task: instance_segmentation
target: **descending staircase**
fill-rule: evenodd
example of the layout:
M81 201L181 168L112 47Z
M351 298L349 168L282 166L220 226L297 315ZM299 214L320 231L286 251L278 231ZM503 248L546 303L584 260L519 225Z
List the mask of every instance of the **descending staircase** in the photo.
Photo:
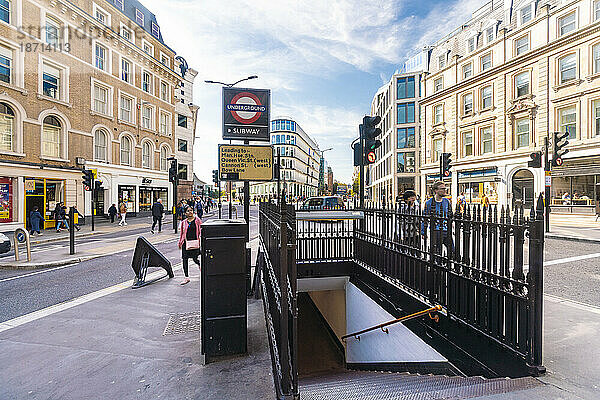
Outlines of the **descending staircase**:
M348 371L341 373L308 377L300 379L300 391L302 400L401 400L466 399L506 393L534 388L543 384L538 380L531 377L511 379L504 378L488 379L477 377L440 376L399 373L363 371Z

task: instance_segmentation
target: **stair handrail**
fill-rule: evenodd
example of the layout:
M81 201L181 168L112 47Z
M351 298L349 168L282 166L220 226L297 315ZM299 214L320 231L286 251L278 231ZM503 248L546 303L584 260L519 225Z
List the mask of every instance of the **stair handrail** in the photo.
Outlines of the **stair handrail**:
M432 313L444 310L441 305L436 305L436 306L402 317L389 321L355 332L341 336L342 341L350 337L354 337L360 341L360 335L374 330L380 329L387 334L389 334L388 329L383 329L390 325L398 323L404 321L416 318L429 313L430 318L438 322L439 316L437 315L433 316Z

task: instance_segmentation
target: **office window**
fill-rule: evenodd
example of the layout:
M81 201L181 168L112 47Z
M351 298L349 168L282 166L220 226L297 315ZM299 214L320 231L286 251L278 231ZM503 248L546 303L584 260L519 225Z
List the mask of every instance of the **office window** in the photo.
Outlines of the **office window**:
M130 42L133 42L133 34L131 30L123 26L121 28L121 36L126 40Z
M160 60L163 65L168 66L170 65L170 62L169 57L163 54L161 54L161 58Z
M108 88L95 84L94 87L94 111L103 114L108 114L108 95L109 91Z
M443 78L441 77L434 80L434 92L436 93L442 90L443 90Z
M600 0L595 0L593 4L594 8L593 13L593 17L595 21L599 20L600 18Z
M516 129L515 134L515 148L529 147L529 119L525 118L514 121L515 122Z
M188 143L187 141L182 139L178 139L178 151L185 152L189 151L188 150Z
M142 40L142 45L143 51L147 54L151 56L154 56L154 47L145 40Z
M596 100L593 105L594 131L595 136L600 136L600 100Z
M153 125L152 117L153 111L151 107L147 106L143 106L142 109L142 115L141 122L142 128L148 129L152 129Z
M481 148L482 153L491 153L493 150L493 146L492 129L491 127L487 127L482 129L481 130Z
M170 115L166 113L162 112L160 114L160 120L159 133L166 136L170 135Z
M476 37L474 36L470 38L469 38L467 42L468 52L471 53L476 50Z
M515 81L515 93L517 98L523 96L527 95L530 93L529 86L529 72L524 72L517 75L516 74Z
M142 145L142 168L151 168L151 155L152 151L151 144L147 141L145 141Z
M442 104L434 106L434 124L439 124L443 122L443 105Z
M129 83L133 82L132 76L133 78L132 66L131 62L125 59L121 59L121 79Z
M561 84L576 79L576 54L569 54L559 60L559 66L560 82Z
M593 46L592 50L593 56L593 73L595 74L600 73L600 44L596 44L598 45Z
M515 40L515 49L516 55L519 55L524 53L528 51L529 49L529 35L527 35Z
M95 53L95 66L101 70L105 70L108 64L107 63L106 56L107 52L106 48L98 44L96 44Z
M60 33L61 25L59 21L52 17L47 16L46 19L46 43L47 43L53 46L59 46L60 42Z
M96 8L95 12L95 16L96 20L100 22L101 24L109 26L108 25L110 24L108 22L109 16L107 13L98 8Z
M60 70L52 66L43 63L42 81L43 89L43 95L56 99L60 99L61 94L60 91L61 87L61 83Z
M524 24L532 20L533 16L532 8L532 4L530 4L520 9L519 14L519 19L520 25Z
M442 139L441 138L433 140L433 144L432 161L435 162L439 161L442 151Z
M0 149L8 151L13 151L13 140L15 124L15 117L13 109L5 103L0 103Z
M466 79L472 76L472 63L468 63L468 64L463 65L462 70L462 75L463 79Z
M183 164L178 164L178 178L182 180L187 180L187 165Z
M1 20L7 23L10 23L10 19L11 3L9 0L0 0L0 20Z
M410 148L415 147L415 128L397 128L397 149Z
M408 123L414 123L415 117L414 102L408 103L397 104L397 124Z
M127 136L123 136L121 139L120 144L120 164L130 166L132 163L131 157L132 147L131 139Z
M0 81L2 81L10 84L12 81L12 51L6 47L0 46Z
M559 125L560 123L559 130L561 132L569 132L568 139L576 139L576 107L574 106L572 107L564 108L559 111Z
M161 85L160 96L163 101L170 101L169 91L169 87L167 83L161 81Z
M486 43L490 43L494 40L495 36L495 27L493 26L488 28L487 28L485 32L486 39Z
M487 109L492 107L492 86L490 85L485 87L481 89L481 105L482 109Z
M438 56L438 65L439 69L441 69L445 67L446 61L446 54L445 54Z
M473 94L470 93L463 96L463 114L465 115L469 114L473 112Z
M575 12L572 12L572 13L563 17L558 19L559 35L560 36L562 36L576 29L576 16Z
M178 126L180 127L187 128L187 116L179 114L178 115Z
M158 25L153 21L152 20L151 27L151 32L154 37L158 39L159 37L160 39L160 29Z
M100 129L95 132L94 139L94 161L107 161L107 145L108 141L107 138L107 134L104 130Z
M139 25L143 26L144 24L144 15L142 11L136 8L135 11L135 20Z
M469 132L463 132L462 136L463 150L463 157L470 156L474 155L473 154L473 135L472 131L467 131Z
M127 122L132 122L132 106L133 100L130 98L125 96L121 96L120 99L120 119Z
M415 173L415 152L406 152L404 153L397 153L397 173Z
M482 71L484 71L492 67L492 57L491 53L489 53L481 57L481 67Z
M161 171L165 171L167 170L167 166L168 150L166 146L162 146L160 150L160 169Z
M61 147L62 145L61 140L62 126L59 119L53 116L48 116L44 118L42 132L42 155L57 158L61 156Z
M142 74L142 88L144 92L151 93L152 91L152 77L150 73L144 71Z
M397 99L411 98L415 97L415 77L404 77L397 79Z

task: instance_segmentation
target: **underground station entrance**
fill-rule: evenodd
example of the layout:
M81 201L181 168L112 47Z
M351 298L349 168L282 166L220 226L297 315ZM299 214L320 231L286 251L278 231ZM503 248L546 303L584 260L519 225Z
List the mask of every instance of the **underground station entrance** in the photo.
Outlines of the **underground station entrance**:
M545 373L541 351L542 327L543 205L539 200L534 208L526 211L522 209L468 208L457 214L433 215L401 206L345 210L301 211L285 204L262 203L259 210L260 244L255 281L263 301L271 351L275 389L279 399L463 399L511 393L543 385L535 377Z

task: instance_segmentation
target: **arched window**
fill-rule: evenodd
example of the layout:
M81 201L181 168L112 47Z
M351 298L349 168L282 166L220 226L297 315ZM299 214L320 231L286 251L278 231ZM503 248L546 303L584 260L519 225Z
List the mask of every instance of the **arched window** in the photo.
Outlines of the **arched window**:
M13 144L14 126L15 117L13 109L5 103L0 103L0 150L13 151Z
M125 165L130 166L132 163L132 145L131 140L128 136L124 136L121 138L120 149L120 161L122 165Z
M152 150L150 142L147 141L143 143L142 148L142 167L145 168L151 168L151 156Z
M167 168L168 148L166 146L162 146L160 150L160 169L161 171L165 171L168 169Z
M61 136L62 126L60 121L57 117L53 116L46 116L43 121L42 148L42 154L46 156L55 157L59 158L61 155Z
M94 139L94 159L97 161L107 161L107 138L108 136L105 130L100 129L95 132Z

